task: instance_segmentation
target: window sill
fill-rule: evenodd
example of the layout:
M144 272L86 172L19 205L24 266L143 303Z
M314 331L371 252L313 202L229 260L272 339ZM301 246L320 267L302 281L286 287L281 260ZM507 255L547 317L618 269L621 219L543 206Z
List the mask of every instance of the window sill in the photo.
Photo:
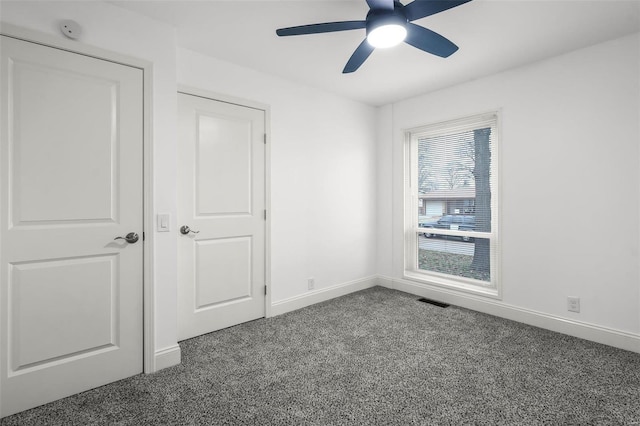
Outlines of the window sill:
M442 274L405 270L404 273L403 278L408 280L435 287L443 288L464 293L477 295L494 299L501 300L501 293L497 287L486 285L487 286L473 284L462 280L458 280Z

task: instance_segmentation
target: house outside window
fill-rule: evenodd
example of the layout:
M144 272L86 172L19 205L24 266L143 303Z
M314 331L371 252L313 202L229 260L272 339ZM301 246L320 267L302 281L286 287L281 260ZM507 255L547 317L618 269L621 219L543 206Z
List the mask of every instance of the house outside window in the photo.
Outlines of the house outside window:
M410 130L406 133L405 162L405 278L416 280L426 283L496 297L500 297L499 274L499 248L498 157L499 151L498 114L494 112Z

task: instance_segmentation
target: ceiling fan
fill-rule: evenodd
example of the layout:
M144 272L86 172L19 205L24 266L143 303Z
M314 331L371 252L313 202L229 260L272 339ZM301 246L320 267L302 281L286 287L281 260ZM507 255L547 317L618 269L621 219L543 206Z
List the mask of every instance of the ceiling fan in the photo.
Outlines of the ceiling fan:
M382 48L394 46L403 41L410 45L429 53L442 57L447 57L454 53L459 47L442 35L410 22L453 8L472 0L415 0L405 6L396 0L365 0L370 8L365 20L332 22L304 25L277 29L277 36L288 36L341 31L359 29L366 29L366 38L356 49L343 69L343 73L352 73L360 67L376 47Z

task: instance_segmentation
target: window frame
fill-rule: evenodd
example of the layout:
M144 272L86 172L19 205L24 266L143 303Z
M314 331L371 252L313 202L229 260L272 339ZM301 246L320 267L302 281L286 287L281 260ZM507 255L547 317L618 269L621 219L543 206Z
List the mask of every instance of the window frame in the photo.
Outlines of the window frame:
M441 122L405 130L404 155L404 269L403 278L425 284L498 299L502 297L501 275L500 212L500 194L501 190L500 169L501 132L500 128L501 118L501 110L489 112ZM418 264L418 235L424 233L425 228L418 227L419 220L418 215L418 140L426 138L472 130L488 125L492 128L490 186L491 184L491 232L450 230L433 228L434 234L440 235L489 239L491 261L490 266L490 282L419 269Z

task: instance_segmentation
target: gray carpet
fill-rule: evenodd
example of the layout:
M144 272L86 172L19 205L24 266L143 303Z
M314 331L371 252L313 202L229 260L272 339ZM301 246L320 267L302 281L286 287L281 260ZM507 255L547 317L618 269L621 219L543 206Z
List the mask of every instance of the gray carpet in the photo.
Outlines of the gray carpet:
M183 364L152 375L140 375L3 419L1 425L363 425L462 425L625 425L640 424L640 355L452 306L444 309L417 301L413 295L377 287L269 319L259 320L182 342Z

